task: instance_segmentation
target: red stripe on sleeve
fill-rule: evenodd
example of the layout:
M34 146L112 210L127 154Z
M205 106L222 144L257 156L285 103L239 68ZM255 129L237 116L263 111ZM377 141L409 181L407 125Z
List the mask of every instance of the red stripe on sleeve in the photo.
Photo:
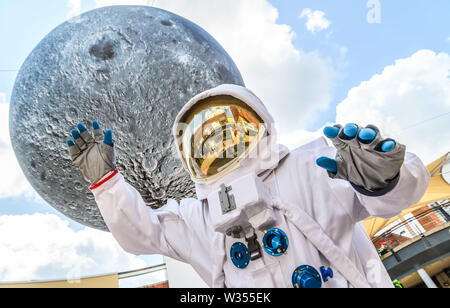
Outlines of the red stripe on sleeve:
M112 174L103 180L94 185L92 185L88 188L91 190L96 190L94 189L98 188L114 177L114 176L118 174L120 172L117 170L115 170Z

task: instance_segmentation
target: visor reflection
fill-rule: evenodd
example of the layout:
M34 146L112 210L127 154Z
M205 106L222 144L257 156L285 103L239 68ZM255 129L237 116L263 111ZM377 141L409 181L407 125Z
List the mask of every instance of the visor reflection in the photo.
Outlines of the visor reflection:
M238 166L239 161L244 159L265 133L264 121L249 107L241 101L230 96L216 96L199 102L182 120L186 125L181 137L180 150L188 168L194 178L199 180L213 177L225 171Z

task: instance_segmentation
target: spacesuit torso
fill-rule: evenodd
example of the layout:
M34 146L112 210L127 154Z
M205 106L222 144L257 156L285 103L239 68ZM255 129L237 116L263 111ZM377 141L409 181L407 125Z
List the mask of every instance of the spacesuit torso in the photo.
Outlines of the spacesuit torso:
M246 268L237 269L231 256L232 247L237 241L247 245L245 238L237 240L229 236L225 237L224 250L226 257L223 265L224 277L226 286L238 288L251 286L256 287L280 287L287 288L294 287L293 276L296 269L302 266L309 266L321 276L316 279L325 287L347 287L351 285L327 259L319 249L308 238L309 234L303 233L298 221L295 221L295 214L307 215L317 222L317 226L308 226L317 238L325 236L330 237L344 254L349 257L362 273L366 272L353 245L354 228L350 230L349 226L355 226L355 222L331 191L327 194L316 187L321 186L321 181L328 182L327 176L314 167L314 152L324 150L327 146L322 138L313 143L292 153L282 160L279 166L264 179L264 183L273 202L276 221L269 230L281 230L287 238L287 244L281 252L264 248L263 240L267 232L256 230L257 239L261 246L261 258L250 262ZM333 278L322 277L320 268L333 270ZM389 278L380 266L380 279L389 286ZM362 232L358 228L356 232Z

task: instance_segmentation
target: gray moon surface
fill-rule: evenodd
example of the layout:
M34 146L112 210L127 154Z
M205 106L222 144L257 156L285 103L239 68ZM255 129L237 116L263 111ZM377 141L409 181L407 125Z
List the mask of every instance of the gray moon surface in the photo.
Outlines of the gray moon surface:
M241 75L233 60L212 36L195 24L182 17L163 10L146 6L113 6L93 10L60 25L45 37L32 52L21 67L13 89L10 111L10 132L13 148L23 172L35 190L52 206L63 214L84 225L103 230L107 229L88 186L79 169L69 160L66 142L77 123L85 123L90 129L93 120L98 120L103 129L113 130L119 169L129 183L139 191L148 206L156 208L165 204L167 200L195 197L195 187L176 156L171 131L174 119L182 106L198 93L224 83L244 85Z

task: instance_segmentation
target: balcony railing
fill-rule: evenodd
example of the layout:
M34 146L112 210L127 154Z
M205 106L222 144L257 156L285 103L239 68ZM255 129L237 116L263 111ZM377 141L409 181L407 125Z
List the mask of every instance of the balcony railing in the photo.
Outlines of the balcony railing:
M162 283L167 282L167 269L166 264L162 264L147 268L125 272L118 274L119 286L121 288L133 288L148 287L153 285L157 285Z
M406 245L410 242L414 242L414 239L422 237L434 230L445 227L450 221L450 217L449 213L450 209L450 201L447 200L445 203L428 208L429 209L423 208L420 210L415 211L417 215L410 217L402 217L392 226L388 229L384 230L382 234L372 239L372 241L380 256L382 256L392 251L401 245Z

